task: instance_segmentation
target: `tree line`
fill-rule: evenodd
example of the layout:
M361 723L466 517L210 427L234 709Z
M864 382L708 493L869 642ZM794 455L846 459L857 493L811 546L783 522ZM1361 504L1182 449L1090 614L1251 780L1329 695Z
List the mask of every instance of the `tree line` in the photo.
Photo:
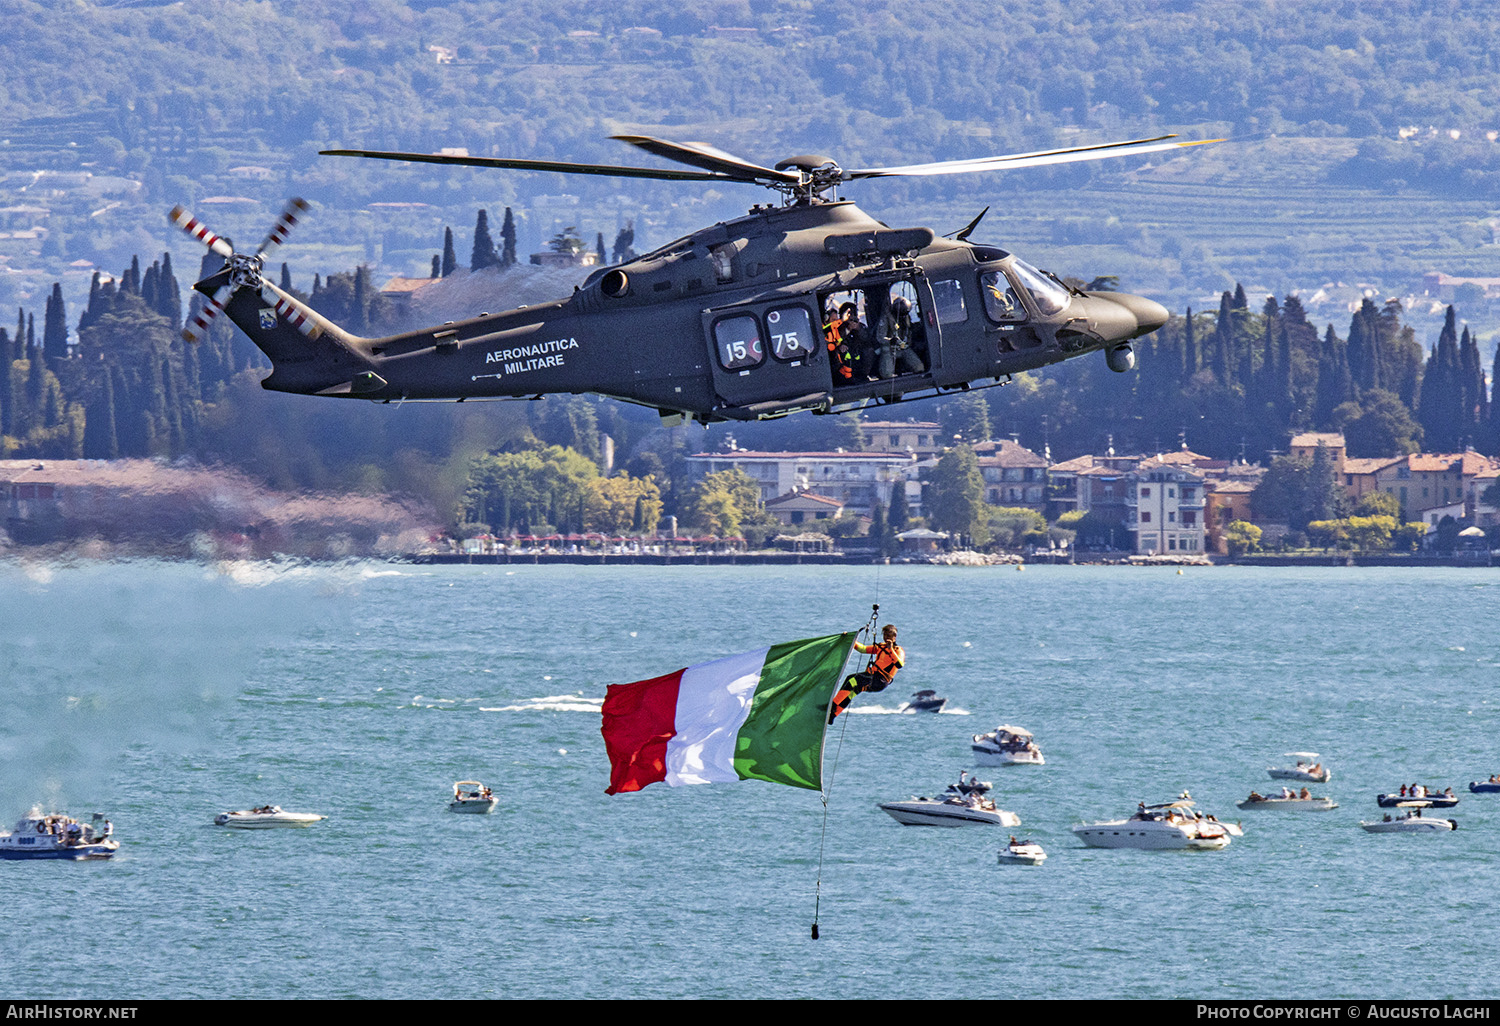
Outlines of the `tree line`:
M1500 422L1475 335L1448 306L1444 325L1430 352L1403 318L1401 301L1364 299L1341 336L1331 324L1320 330L1310 322L1298 296L1267 297L1253 310L1242 286L1223 292L1217 312L1186 311L1135 344L1140 359L1135 373L1115 376L1100 359L1075 360L1017 378L1010 387L985 392L989 418L1001 434L1016 434L1024 445L1061 459L1115 448L1119 452L1158 452L1182 445L1212 457L1262 462L1285 449L1291 435L1308 431L1336 431L1345 434L1350 457L1384 457L1419 451L1455 452L1471 446L1487 454L1500 454Z

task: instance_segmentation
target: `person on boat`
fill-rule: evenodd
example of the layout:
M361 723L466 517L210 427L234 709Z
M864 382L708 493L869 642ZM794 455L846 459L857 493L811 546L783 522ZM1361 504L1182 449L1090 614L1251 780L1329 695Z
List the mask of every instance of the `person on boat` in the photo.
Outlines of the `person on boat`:
M1310 800L1312 797L1308 788L1303 787L1298 796L1300 800Z
M1247 800L1253 802L1259 802L1267 800L1256 791L1252 790L1249 795Z
M886 624L882 632L883 641L869 646L855 641L854 650L872 656L864 672L852 674L846 679L834 698L827 722L831 725L835 718L847 708L857 693L883 691L892 682L897 671L904 666L904 650L896 643L897 629L894 624Z

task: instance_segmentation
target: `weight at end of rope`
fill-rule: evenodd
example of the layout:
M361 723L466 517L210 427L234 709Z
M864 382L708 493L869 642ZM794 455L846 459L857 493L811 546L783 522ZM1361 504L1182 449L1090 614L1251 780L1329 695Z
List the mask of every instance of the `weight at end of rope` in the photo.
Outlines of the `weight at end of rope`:
M819 926L815 921L811 926L811 939L815 940L819 939Z

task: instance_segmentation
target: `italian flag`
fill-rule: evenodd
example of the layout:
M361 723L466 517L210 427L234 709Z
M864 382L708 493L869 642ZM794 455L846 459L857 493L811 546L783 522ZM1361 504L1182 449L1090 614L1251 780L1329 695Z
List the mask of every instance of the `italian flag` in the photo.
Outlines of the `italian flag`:
M609 794L638 790L659 780L675 786L756 778L820 791L822 750L827 714L856 635L852 633L794 641L689 667L655 679L609 686L603 706L602 732L611 763Z

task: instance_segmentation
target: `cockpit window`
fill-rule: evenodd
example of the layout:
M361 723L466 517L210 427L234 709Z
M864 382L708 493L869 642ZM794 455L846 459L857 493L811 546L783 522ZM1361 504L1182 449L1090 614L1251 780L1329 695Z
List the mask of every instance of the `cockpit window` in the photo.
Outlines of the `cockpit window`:
M1070 301L1070 296L1065 286L1049 275L1018 259L1012 265L1013 272L1020 283L1031 295L1040 313L1045 316L1055 314L1063 310Z
M1003 323L1012 323L1025 320L1027 316L1025 308L1016 292L1015 288L1006 276L999 271L987 271L980 274L980 284L986 313L991 320Z
M714 333L719 363L726 370L739 370L756 366L763 362L765 355L765 348L760 338L758 323L756 317L745 315L723 318L714 324Z

